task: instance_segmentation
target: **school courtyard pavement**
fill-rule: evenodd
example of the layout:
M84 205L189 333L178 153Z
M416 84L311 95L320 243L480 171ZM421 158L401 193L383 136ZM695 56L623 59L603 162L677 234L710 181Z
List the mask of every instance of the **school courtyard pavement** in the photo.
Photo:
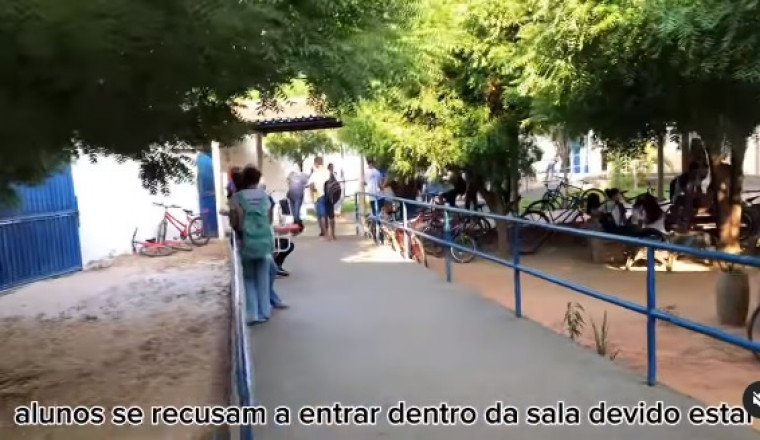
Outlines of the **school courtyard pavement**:
M293 419L291 426L278 426L271 422L254 430L256 440L360 440L368 439L419 440L475 439L578 440L720 440L759 439L760 434L749 427L694 425L687 420L688 409L699 403L662 386L648 387L642 374L631 372L526 319L515 318L512 312L487 301L464 287L449 283L418 265L400 259L388 249L351 236L352 229L345 225L345 234L335 242L326 243L315 237L297 237L296 247L287 264L292 276L276 281L276 288L291 308L277 313L270 322L250 329L255 382L253 399L271 409L281 405L291 408L295 419L299 407L334 404L383 407L374 426L344 425L307 426ZM680 408L681 420L673 426L637 425L593 426L586 417L588 410L600 402L633 407L642 402L652 406L660 402ZM479 419L474 425L432 426L391 425L386 419L386 410L400 401L419 406L457 405L474 407ZM525 411L531 405L556 407L560 401L580 409L580 425L530 426ZM518 408L520 419L517 425L494 426L484 422L484 410L498 401ZM710 382L710 371L705 371L705 382Z

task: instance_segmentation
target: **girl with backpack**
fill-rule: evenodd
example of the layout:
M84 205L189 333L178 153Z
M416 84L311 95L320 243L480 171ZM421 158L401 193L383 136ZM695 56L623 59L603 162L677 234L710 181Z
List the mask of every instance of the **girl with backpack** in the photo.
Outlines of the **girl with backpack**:
M233 229L237 231L241 240L239 250L242 265L245 295L246 323L250 325L265 322L271 317L272 305L283 306L273 289L273 279L277 271L272 255L274 250L274 236L272 226L273 212L271 199L264 189L260 188L261 172L250 164L242 170L242 185L230 198L230 222Z

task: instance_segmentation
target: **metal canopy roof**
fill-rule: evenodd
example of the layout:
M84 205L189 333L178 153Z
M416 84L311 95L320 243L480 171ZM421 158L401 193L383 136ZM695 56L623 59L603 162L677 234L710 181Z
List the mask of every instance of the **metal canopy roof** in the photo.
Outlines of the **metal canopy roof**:
M335 117L321 116L302 116L304 117L281 118L273 118L255 121L253 124L254 130L262 134L286 132L325 129L331 129L343 127L343 123Z

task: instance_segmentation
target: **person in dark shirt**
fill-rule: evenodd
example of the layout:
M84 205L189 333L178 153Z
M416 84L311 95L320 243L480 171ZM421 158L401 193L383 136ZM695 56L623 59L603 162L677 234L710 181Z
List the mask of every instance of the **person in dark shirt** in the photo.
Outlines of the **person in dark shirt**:
M449 173L449 182L452 186L452 189L442 194L443 198L449 206L456 207L456 200L457 196L465 194L467 187L466 181L464 179L461 172L457 170L451 170Z

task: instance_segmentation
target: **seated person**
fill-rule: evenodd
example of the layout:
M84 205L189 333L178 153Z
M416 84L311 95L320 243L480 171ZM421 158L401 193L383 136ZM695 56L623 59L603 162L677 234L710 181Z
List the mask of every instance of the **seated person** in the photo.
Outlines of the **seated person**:
M639 226L644 229L649 229L658 231L662 234L666 234L665 223L665 214L660 206L656 197L650 194L645 194L638 199L634 205L631 218L631 223Z
M626 209L622 201L622 195L617 188L613 188L605 190L608 200L601 208L600 223L604 232L613 234L644 238L662 238L662 233L656 229L646 228L639 225L630 223L627 218ZM654 224L660 219L653 215L642 220L642 224L648 224L644 222L650 222ZM654 201L658 209L660 208L655 199ZM652 205L648 205L650 210Z
M599 195L595 193L591 193L586 200L586 213L591 219L591 223L594 227L596 230L600 225L603 204Z
M280 252L276 252L272 255L277 268L276 276L289 276L289 272L284 269L283 266L285 259L295 250L295 245L292 240L290 240L283 238L277 238L278 242L276 247L279 249L286 249ZM294 236L300 234L304 229L303 221L299 219L294 222L299 226L298 232L293 233Z

